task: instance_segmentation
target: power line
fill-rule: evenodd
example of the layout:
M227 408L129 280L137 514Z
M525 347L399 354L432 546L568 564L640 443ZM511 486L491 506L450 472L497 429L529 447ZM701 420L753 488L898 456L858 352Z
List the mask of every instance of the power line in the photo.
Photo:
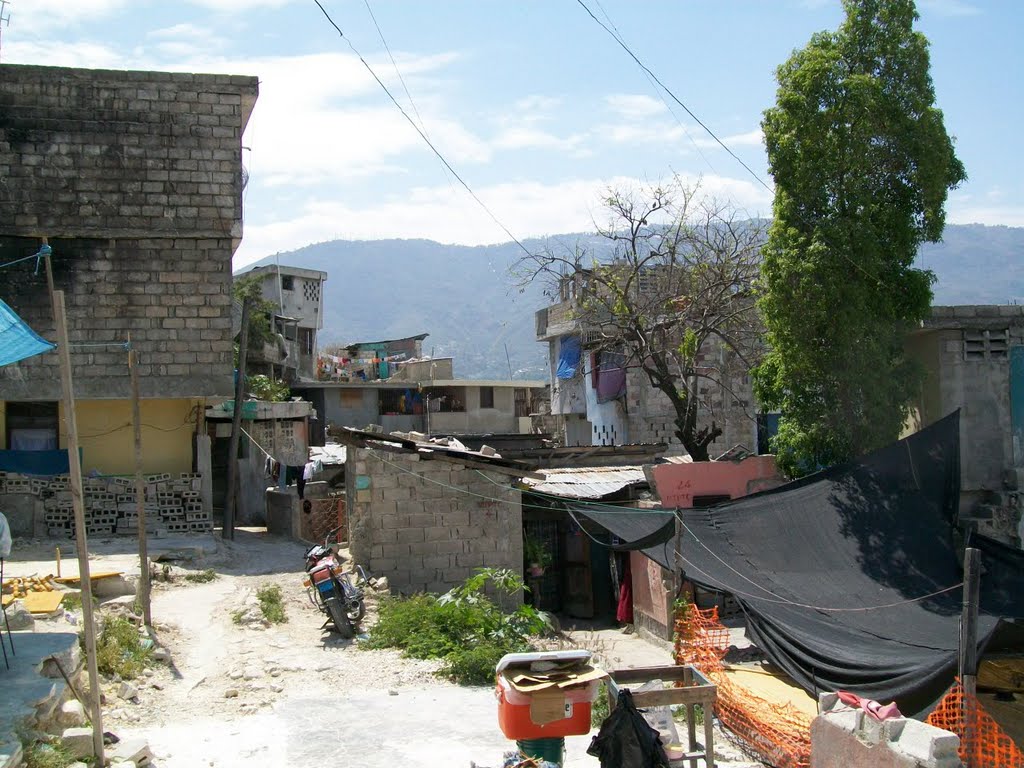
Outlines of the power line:
M623 40L593 13L583 0L576 1L595 22L605 30L616 42L657 85L661 88L699 125L707 132L709 136L745 169L753 179L770 193L775 194L774 189L766 182L737 155L688 107L647 67ZM835 248L834 251L869 279L874 281L880 285L884 285L883 281L878 277L872 274L862 265L856 262L840 248ZM797 216L808 226L815 227L801 213L797 212Z
M665 97L655 80L650 74L645 72L646 78L690 142L701 158L714 174L718 173L714 166L701 149ZM597 6L614 31L614 36L621 45L626 45L623 36L599 0L594 0Z
M369 64L335 22L319 0L313 0L329 23L330 23L378 84L391 101L431 150L468 193L488 215L527 256L533 255L517 237L505 226L459 174L424 132L409 115Z
M583 0L576 1L596 23L601 26L636 63L651 78L702 128L760 184L769 192L774 194L774 190L718 137L715 133L660 80L639 58L624 41L593 13Z
M828 607L799 602L784 597L754 582L731 566L696 537L682 519L679 510L671 510L674 516L693 539L727 568L771 597L764 597L724 585L729 593L758 601L832 613L845 612L862 612L890 608L926 600L962 588L963 582L916 597L880 605L856 607ZM523 508L550 509L546 506L527 504L511 499L494 497L473 492L461 487L440 481L406 468L383 457L382 453L387 451L368 448L369 453L382 462L402 472L461 494L493 502L519 506ZM535 491L526 491L532 494L563 502L569 502L590 508L591 512L597 512L600 507L610 508L614 506L606 503L570 499ZM567 509L569 516L587 536L599 544L608 545L593 536L580 522L571 509ZM614 511L621 513L626 510L639 514L650 513L662 513L670 510L649 510L615 507ZM710 574L689 562L678 550L673 549L674 553L691 568L711 578ZM499 487L506 487L488 477L480 470L475 472Z

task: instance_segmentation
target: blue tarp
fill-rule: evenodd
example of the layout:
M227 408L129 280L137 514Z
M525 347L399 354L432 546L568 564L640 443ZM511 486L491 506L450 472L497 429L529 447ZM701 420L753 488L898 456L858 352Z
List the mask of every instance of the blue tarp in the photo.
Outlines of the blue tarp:
M11 364L32 356L55 349L55 345L43 339L30 328L6 303L0 300L0 366Z
M570 379L574 378L579 367L581 352L581 339L576 336L565 336L560 338L560 348L558 365L556 375L560 379Z
M69 455L66 449L59 450L42 450L38 451L24 450L0 450L0 471L37 476L51 476L69 473Z

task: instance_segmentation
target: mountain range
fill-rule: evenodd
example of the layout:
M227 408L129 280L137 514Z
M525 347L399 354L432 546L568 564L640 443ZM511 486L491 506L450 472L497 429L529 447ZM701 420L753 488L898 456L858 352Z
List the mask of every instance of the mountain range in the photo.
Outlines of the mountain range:
M541 284L523 284L514 267L525 252L515 242L486 246L444 245L430 240L395 240L321 242L266 258L249 267L277 263L328 272L324 298L324 326L319 335L319 346L337 342L372 341L430 333L423 346L425 354L453 357L458 378L547 379L546 346L535 342L534 311L550 303ZM933 304L999 304L1024 302L1024 228L977 225L948 225L941 243L923 245L916 264L937 274ZM592 234L570 234L522 241L530 253L546 248L600 247L601 241Z

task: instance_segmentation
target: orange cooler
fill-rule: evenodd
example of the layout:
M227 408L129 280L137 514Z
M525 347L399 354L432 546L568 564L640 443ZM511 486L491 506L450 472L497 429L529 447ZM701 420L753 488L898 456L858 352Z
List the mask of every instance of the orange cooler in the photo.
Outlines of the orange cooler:
M522 654L508 654L497 666L498 724L506 737L513 740L552 738L587 734L591 728L591 708L599 689L599 680L592 680L563 688L551 688L529 693L516 690L507 678L517 673L537 661L549 661L562 662L575 660L584 663L589 661L590 653L585 651L563 651Z
M506 737L513 740L548 738L587 734L591 728L591 708L599 688L599 682L595 681L557 691L557 693L524 694L514 690L501 673L498 677L498 714L499 726ZM556 707L560 708L560 716L547 722L537 723L534 718L544 720L554 716Z

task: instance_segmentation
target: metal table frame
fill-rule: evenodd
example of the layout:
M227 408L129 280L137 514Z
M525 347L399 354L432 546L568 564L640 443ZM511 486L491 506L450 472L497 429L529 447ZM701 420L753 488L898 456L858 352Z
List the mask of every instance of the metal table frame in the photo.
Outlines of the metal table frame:
M632 691L633 700L638 710L648 707L686 705L688 740L686 754L672 764L688 761L690 768L697 768L697 761L702 759L706 768L714 768L714 755L713 708L717 698L717 687L691 665L634 668L612 671L607 682L607 692L610 712L616 707L620 689L638 687L644 683L659 679L666 682L682 683L681 687L672 687L657 691L641 692ZM698 703L704 709L704 743L702 749L696 738L695 707Z

